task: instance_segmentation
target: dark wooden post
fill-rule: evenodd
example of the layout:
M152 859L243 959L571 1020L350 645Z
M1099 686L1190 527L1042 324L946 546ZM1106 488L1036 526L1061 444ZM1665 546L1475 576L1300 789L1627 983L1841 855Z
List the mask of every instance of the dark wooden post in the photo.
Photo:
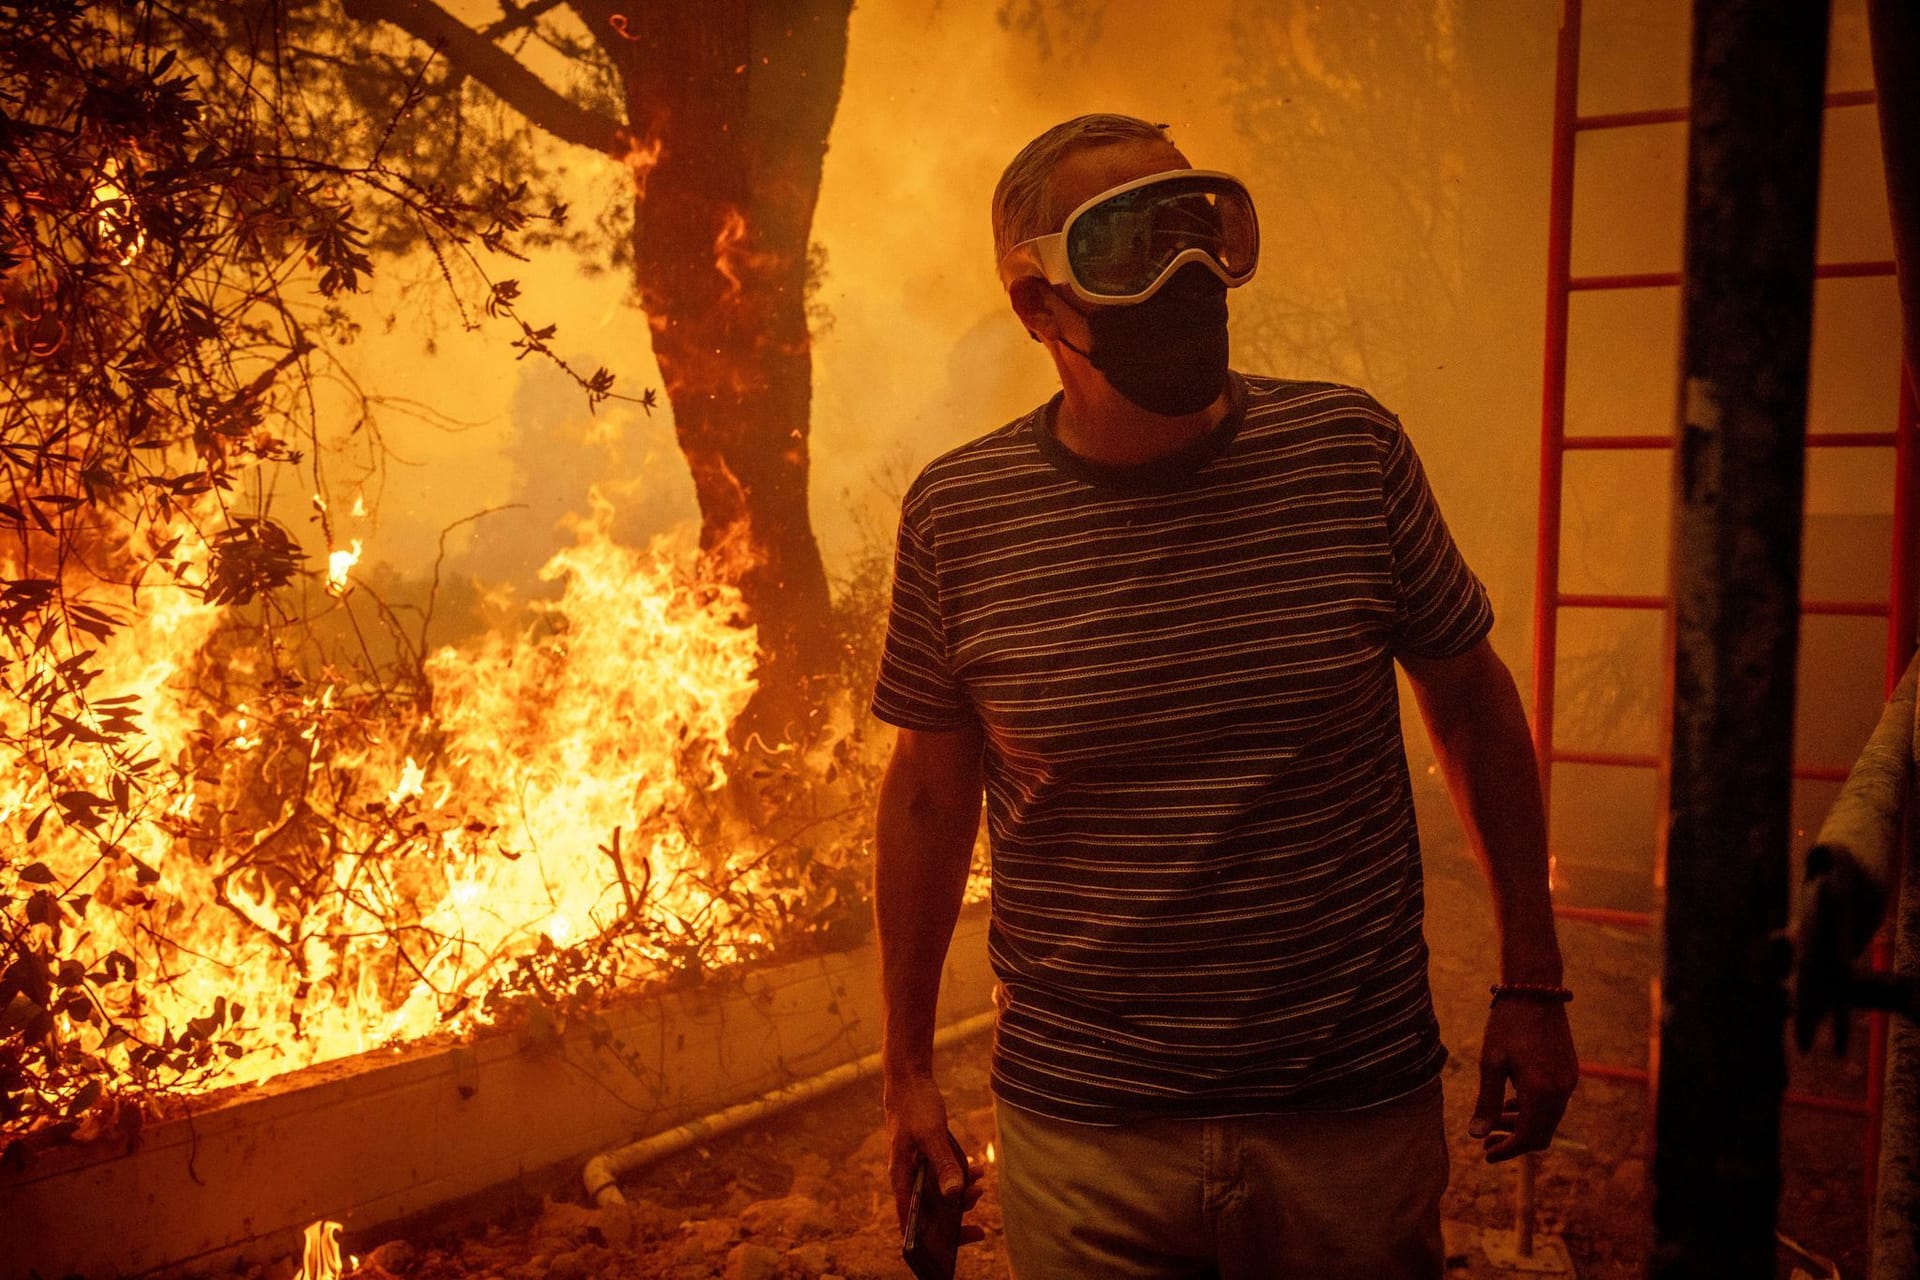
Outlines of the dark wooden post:
M1665 857L1667 882L1654 1169L1655 1278L1751 1277L1773 1275L1780 1099L1784 1084L1784 953L1805 425L1828 10L1825 0L1695 0L1674 539L1674 706Z

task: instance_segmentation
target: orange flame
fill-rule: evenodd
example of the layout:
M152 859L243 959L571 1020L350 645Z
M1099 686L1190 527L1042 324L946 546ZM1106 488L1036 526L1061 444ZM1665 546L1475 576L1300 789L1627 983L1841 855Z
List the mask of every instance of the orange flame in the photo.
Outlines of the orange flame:
M651 173L658 165L664 153L664 141L657 137L630 140L627 150L618 159L632 174L636 196L644 201L647 183Z
M347 549L336 549L329 554L327 576L327 591L334 596L344 596L349 589L348 576L351 569L360 561L362 554L362 540L354 538Z
M102 242L116 250L118 265L129 266L142 250L146 241L146 232L130 193L122 183L123 167L117 159L108 156L93 192L96 232Z
M737 208L730 207L714 242L715 265L717 271L729 282L725 298L730 301L738 298L744 289L739 270L742 264L742 246L746 243L749 230L747 220Z
M305 1230L301 1267L294 1280L340 1280L345 1270L338 1242L341 1224L326 1219L310 1224Z
M224 714L210 708L196 673L224 612L171 581L141 587L143 611L98 650L94 699L134 698L157 780L108 859L22 778L0 776L0 841L31 852L69 896L65 926L87 971L113 975L95 985L105 1014L150 1044L217 1007L232 1023L218 1032L238 1054L214 1083L242 1083L437 1031L461 1030L492 1018L478 999L519 960L641 918L619 941L623 977L665 972L688 947L688 921L699 922L706 964L744 959L763 941L739 906L771 883L752 835L728 835L723 853L685 815L713 811L728 778L730 727L755 690L756 644L735 590L695 576L691 559L662 544L637 552L610 540L610 509L601 504L541 575L561 588L559 600L531 605L534 627L439 650L424 662L430 716L380 729L350 713L357 697L332 685L292 693L268 691ZM78 1022L60 1013L61 1037L123 1071L132 1047L101 1018ZM207 550L182 522L175 558L189 580L204 572ZM60 779L71 791L106 795L112 780L104 761ZM19 861L0 868L0 893L29 897ZM245 656L222 650L224 680L244 675ZM0 702L0 732L16 732L19 706ZM131 960L132 974L102 964L113 951Z

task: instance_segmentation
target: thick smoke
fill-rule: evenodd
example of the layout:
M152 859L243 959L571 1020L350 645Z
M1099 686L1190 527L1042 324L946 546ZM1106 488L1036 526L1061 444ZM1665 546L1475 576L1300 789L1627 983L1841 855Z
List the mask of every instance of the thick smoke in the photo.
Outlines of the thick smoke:
M1052 368L1011 317L994 275L986 205L1002 165L1034 134L1073 113L1112 109L1166 122L1194 164L1241 173L1261 205L1266 245L1259 279L1232 297L1236 365L1263 373L1363 382L1406 421L1456 535L1491 590L1500 619L1494 640L1525 681L1532 584L1555 7L1532 0L1405 0L1383 5L1197 0L1177 15L1146 0L901 0L858 7L813 233L819 252L812 436L814 521L831 573L845 574L886 548L903 485L933 456L1022 412L1052 392ZM366 481L379 495L368 554L405 578L428 571L443 527L486 507L523 504L456 532L449 541L453 569L528 589L527 572L571 538L561 525L596 486L623 512L619 533L632 540L691 523L696 514L667 409L612 403L591 416L563 379L442 315L432 357L421 356L415 293L369 300L365 380L470 425L454 431L386 415L393 460ZM1574 273L1671 270L1678 265L1685 129L1674 126L1584 138L1577 173ZM1574 433L1661 434L1672 422L1677 300L1670 289L1575 297L1568 426ZM1666 564L1666 455L1582 453L1569 462L1564 533L1567 590L1657 594ZM1560 724L1569 743L1637 753L1657 746L1661 636L1657 620L1574 611L1563 616ZM1818 289L1813 429L1886 430L1893 422L1898 314L1891 280L1827 281ZM1808 592L1868 599L1883 593L1890 490L1885 453L1854 449L1817 454L1809 472ZM561 350L585 367L607 364L634 393L658 380L624 269L596 272L558 248L519 268L527 313L559 321ZM1588 4L1581 108L1591 113L1684 103L1687 41L1684 7L1660 0ZM1841 758L1878 698L1878 635L1870 621L1811 624L1803 756ZM1830 114L1821 243L1830 260L1891 255L1873 112ZM1559 788L1567 843L1648 845L1648 780L1596 775ZM1836 3L1831 88L1869 85L1863 0ZM582 218L621 195L623 176L595 157L572 155L568 195Z

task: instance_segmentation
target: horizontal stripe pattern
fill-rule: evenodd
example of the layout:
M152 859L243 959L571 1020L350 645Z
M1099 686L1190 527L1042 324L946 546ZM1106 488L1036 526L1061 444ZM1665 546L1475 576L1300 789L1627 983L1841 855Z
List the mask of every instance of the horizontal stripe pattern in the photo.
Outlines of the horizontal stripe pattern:
M1419 858L1393 672L1394 656L1448 657L1471 649L1492 626L1487 596L1454 545L1399 421L1353 387L1235 376L1233 410L1216 434L1162 467L1100 469L1071 457L1051 436L1049 404L928 464L903 500L890 621L872 709L882 720L917 731L983 725L994 898L989 953L1005 997L994 1052L994 1088L1004 1100L1059 1119L1108 1124L1135 1112L1207 1116L1373 1105L1417 1088L1443 1060L1427 988Z

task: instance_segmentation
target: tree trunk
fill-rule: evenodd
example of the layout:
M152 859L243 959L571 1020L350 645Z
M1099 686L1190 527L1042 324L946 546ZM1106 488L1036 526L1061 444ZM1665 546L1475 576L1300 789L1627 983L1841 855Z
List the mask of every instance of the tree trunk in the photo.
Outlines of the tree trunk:
M743 593L763 647L762 691L744 726L770 740L796 733L807 719L807 685L835 663L827 581L811 527L808 502L811 366L806 304L809 232L844 69L850 0L729 1L725 3L649 3L628 20L626 46L629 128L638 146L636 163L635 272L678 438L692 473L702 518L702 546Z
M567 0L619 73L626 95L625 123L596 114L546 84L495 40L504 33L523 30L549 3L514 8L488 31L476 30L433 0L341 0L347 17L393 24L430 46L553 136L624 159L635 173L635 275L683 453L689 464L702 517L702 544L724 576L740 587L764 652L760 693L737 732L775 743L806 731L809 685L836 664L828 587L810 523L808 437L812 372L806 310L809 233L844 71L851 0Z

